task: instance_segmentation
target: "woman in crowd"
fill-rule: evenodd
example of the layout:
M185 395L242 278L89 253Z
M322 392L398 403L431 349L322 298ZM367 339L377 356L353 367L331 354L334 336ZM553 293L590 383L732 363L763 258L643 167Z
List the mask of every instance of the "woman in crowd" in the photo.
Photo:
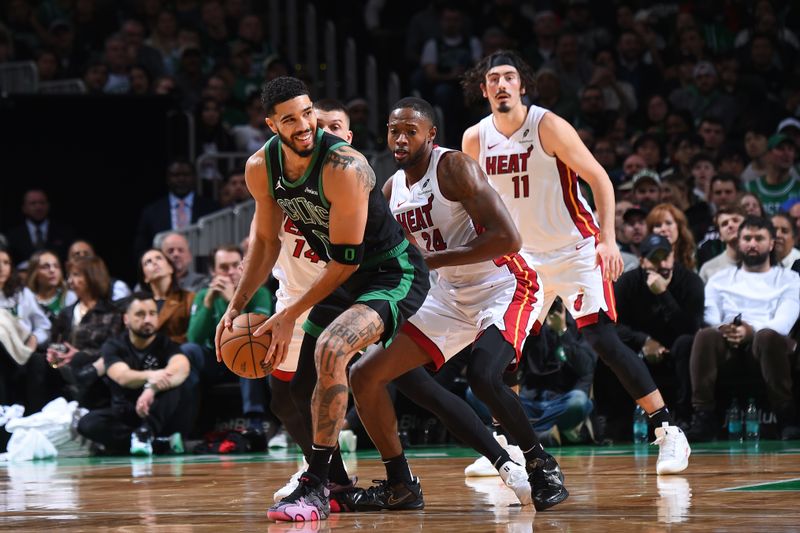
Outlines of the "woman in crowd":
M71 392L79 397L84 405L94 407L101 405L109 398L108 388L97 378L106 374L99 348L107 339L122 332L124 328L120 311L111 303L110 296L111 281L105 263L97 256L75 258L70 264L68 275L68 285L77 297L77 302L64 308L59 314L53 324L51 339L56 344L48 347L46 357L50 366L59 370L64 380L74 387Z
M47 250L42 250L34 253L29 260L27 286L34 294L39 305L52 323L58 314L64 307L74 304L77 299L74 293L69 290L65 281L60 260L54 252Z
M800 250L794 247L796 227L794 218L786 213L778 213L772 216L771 220L776 232L774 247L776 258L779 264L786 268L791 268L795 261L800 260Z
M35 350L46 343L50 335L51 322L37 303L34 294L24 285L15 269L11 256L6 250L0 248L0 308L2 315L5 342L9 343L8 347L0 340L0 405L8 405L18 399L15 388L23 361L18 360L22 355L18 351L16 357L12 356L20 342L30 350Z
M195 294L180 287L172 261L159 249L154 248L144 252L140 258L138 265L138 275L140 285L149 289L153 294L159 308L158 323L158 330L167 335L175 342L180 344L186 342L186 335Z
M696 266L695 253L695 243L685 215L673 205L668 203L663 203L655 206L647 216L646 221L648 232L662 235L669 241L673 248L676 261L680 262L683 266L694 271Z
M66 270L69 271L72 262L78 258L83 257L89 257L96 256L95 250L92 244L85 240L75 240L69 248L66 264ZM114 278L110 278L111 289L110 296L111 301L116 301L125 298L131 294L131 290L124 281Z

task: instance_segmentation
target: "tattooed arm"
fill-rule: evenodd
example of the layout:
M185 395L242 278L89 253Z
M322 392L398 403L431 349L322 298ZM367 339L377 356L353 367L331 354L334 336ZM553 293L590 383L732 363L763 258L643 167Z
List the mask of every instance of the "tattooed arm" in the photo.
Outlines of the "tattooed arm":
M375 175L363 155L349 146L343 146L329 153L322 171L322 178L324 194L330 204L329 219L329 233L331 244L359 244L363 242L367 218L369 197L370 192L375 185ZM273 339L268 351L267 360L274 354L274 366L279 365L285 358L294 322L305 311L329 295L358 269L358 265L348 265L331 260L301 297L283 311L275 315L255 333L260 334L264 331L273 331Z

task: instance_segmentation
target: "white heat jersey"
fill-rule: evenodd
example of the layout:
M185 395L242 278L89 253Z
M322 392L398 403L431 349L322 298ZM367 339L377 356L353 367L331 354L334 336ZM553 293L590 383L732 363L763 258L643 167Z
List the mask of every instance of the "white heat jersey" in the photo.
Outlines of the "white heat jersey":
M279 287L276 293L277 300L276 312L280 312L299 298L308 288L326 264L311 250L302 234L296 228L288 217L284 216L284 222L279 231L279 238L281 242L280 252L272 273L279 282ZM302 327L310 312L309 308L296 320L285 360L271 373L275 377L283 381L290 381L298 366L300 350L305 334Z
M472 220L459 202L453 202L445 198L440 189L437 167L442 155L452 150L435 146L432 152L428 168L422 179L409 187L404 170L397 171L392 177L392 190L389 205L392 213L409 234L414 238L419 246L429 251L437 251L460 246L474 239L478 233ZM442 267L437 270L439 281L443 281L454 287L473 285L497 277L509 276L508 270L497 266L490 260L474 264Z
M505 203L523 238L523 251L533 253L547 252L576 244L585 238L599 234L598 226L589 207L581 194L576 173L556 157L550 156L543 150L538 132L540 122L547 110L537 106L530 106L524 124L509 139L496 129L491 114L479 122L480 155L479 163L488 176L491 183Z
M297 229L289 218L284 215L284 222L279 232L279 238L281 242L281 247L279 255L273 270L273 275L279 282L279 288L276 294L279 303L284 307L288 305L303 294L317 277L321 271L325 267L325 263L311 250L301 232Z

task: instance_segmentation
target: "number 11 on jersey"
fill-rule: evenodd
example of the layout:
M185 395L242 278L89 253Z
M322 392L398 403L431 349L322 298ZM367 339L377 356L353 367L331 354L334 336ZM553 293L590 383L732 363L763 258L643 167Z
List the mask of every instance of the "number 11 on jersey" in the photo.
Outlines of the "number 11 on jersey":
M514 186L514 198L525 198L529 197L529 175L516 175L511 178L513 182Z

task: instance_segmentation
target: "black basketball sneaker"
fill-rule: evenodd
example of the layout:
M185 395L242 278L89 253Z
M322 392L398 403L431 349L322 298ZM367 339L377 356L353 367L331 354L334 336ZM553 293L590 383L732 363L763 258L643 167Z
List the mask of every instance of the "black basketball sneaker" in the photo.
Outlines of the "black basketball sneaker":
M353 498L353 506L355 511L364 512L384 510L419 510L424 508L424 500L419 479L415 477L411 483L400 481L391 483L386 480L372 480L377 484L365 489L360 489Z
M351 512L355 510L354 498L364 489L356 487L357 480L357 476L351 476L349 484L343 485L333 482L328 482L327 487L329 491L329 498L331 513L338 513Z
M564 486L564 477L557 462L553 456L549 455L546 460L538 458L528 462L529 480L531 485L533 496L533 502L537 511L542 511L558 504L566 500L569 495L568 491Z

